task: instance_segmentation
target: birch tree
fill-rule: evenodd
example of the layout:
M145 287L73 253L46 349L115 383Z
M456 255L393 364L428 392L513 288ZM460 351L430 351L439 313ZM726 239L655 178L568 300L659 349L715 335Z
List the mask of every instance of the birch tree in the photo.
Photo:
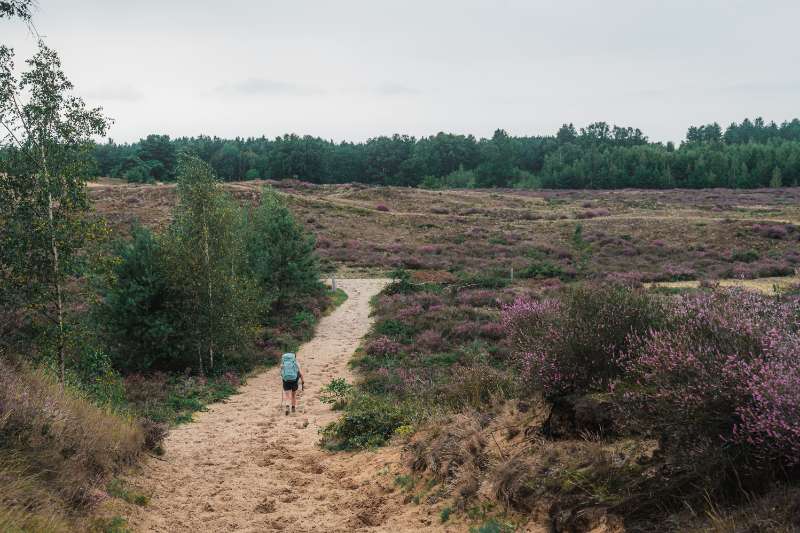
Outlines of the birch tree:
M236 203L224 192L209 166L197 157L182 154L179 164L178 184L179 204L166 243L166 251L175 285L184 288L186 307L183 318L187 327L193 330L197 357L198 370L202 373L207 369L214 369L219 355L248 349L253 338L257 312L254 282L246 269L246 261L242 212Z
M78 274L86 243L97 237L100 226L89 217L89 204L84 180L91 161L92 136L105 134L110 122L103 114L101 108L87 108L83 100L72 95L73 86L64 73L58 55L40 40L37 53L27 62L27 69L17 78L13 49L0 45L0 129L2 133L0 165L0 294L5 312L32 312L50 322L55 328L55 348L62 383L64 378L68 346L69 282Z

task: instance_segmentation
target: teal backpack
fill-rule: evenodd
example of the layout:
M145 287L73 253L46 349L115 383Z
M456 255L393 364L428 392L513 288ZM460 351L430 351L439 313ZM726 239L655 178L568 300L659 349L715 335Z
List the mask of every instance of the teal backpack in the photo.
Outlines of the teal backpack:
M281 364L281 376L284 381L296 381L299 376L299 367L294 353L286 353L282 355Z

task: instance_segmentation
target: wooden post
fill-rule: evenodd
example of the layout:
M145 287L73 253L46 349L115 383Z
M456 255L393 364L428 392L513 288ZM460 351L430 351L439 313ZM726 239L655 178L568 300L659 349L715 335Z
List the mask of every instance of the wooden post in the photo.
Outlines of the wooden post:
M331 278L332 290L335 291L337 290L336 280L335 273L333 273Z
M513 283L514 277L514 268L515 267L511 266L510 271L510 279Z

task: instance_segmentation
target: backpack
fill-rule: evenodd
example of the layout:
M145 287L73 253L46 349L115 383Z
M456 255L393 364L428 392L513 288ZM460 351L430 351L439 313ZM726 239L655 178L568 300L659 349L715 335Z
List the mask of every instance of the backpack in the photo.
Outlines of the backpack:
M295 353L286 353L282 355L281 364L281 376L284 381L296 381L299 376L299 368L296 359Z

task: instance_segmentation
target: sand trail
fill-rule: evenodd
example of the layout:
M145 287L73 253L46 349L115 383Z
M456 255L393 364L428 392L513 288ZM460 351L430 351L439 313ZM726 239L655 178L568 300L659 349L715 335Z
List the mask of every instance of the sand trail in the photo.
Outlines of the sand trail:
M333 454L320 449L318 430L336 417L336 413L318 399L320 388L336 377L349 377L347 362L370 327L369 300L383 288L385 280L340 280L340 287L348 293L349 299L330 315L321 320L314 338L297 352L308 386L299 399L298 413L286 417L281 409L279 369L275 368L253 378L227 402L215 404L196 416L196 421L173 430L167 438L164 460L149 460L140 477L130 480L153 496L148 506L130 510L129 523L134 531L174 532L187 531L294 531L411 530L433 526L431 518L408 515L397 495L393 494L389 464L398 460L395 452L348 454ZM376 481L381 469L386 470L385 479Z

